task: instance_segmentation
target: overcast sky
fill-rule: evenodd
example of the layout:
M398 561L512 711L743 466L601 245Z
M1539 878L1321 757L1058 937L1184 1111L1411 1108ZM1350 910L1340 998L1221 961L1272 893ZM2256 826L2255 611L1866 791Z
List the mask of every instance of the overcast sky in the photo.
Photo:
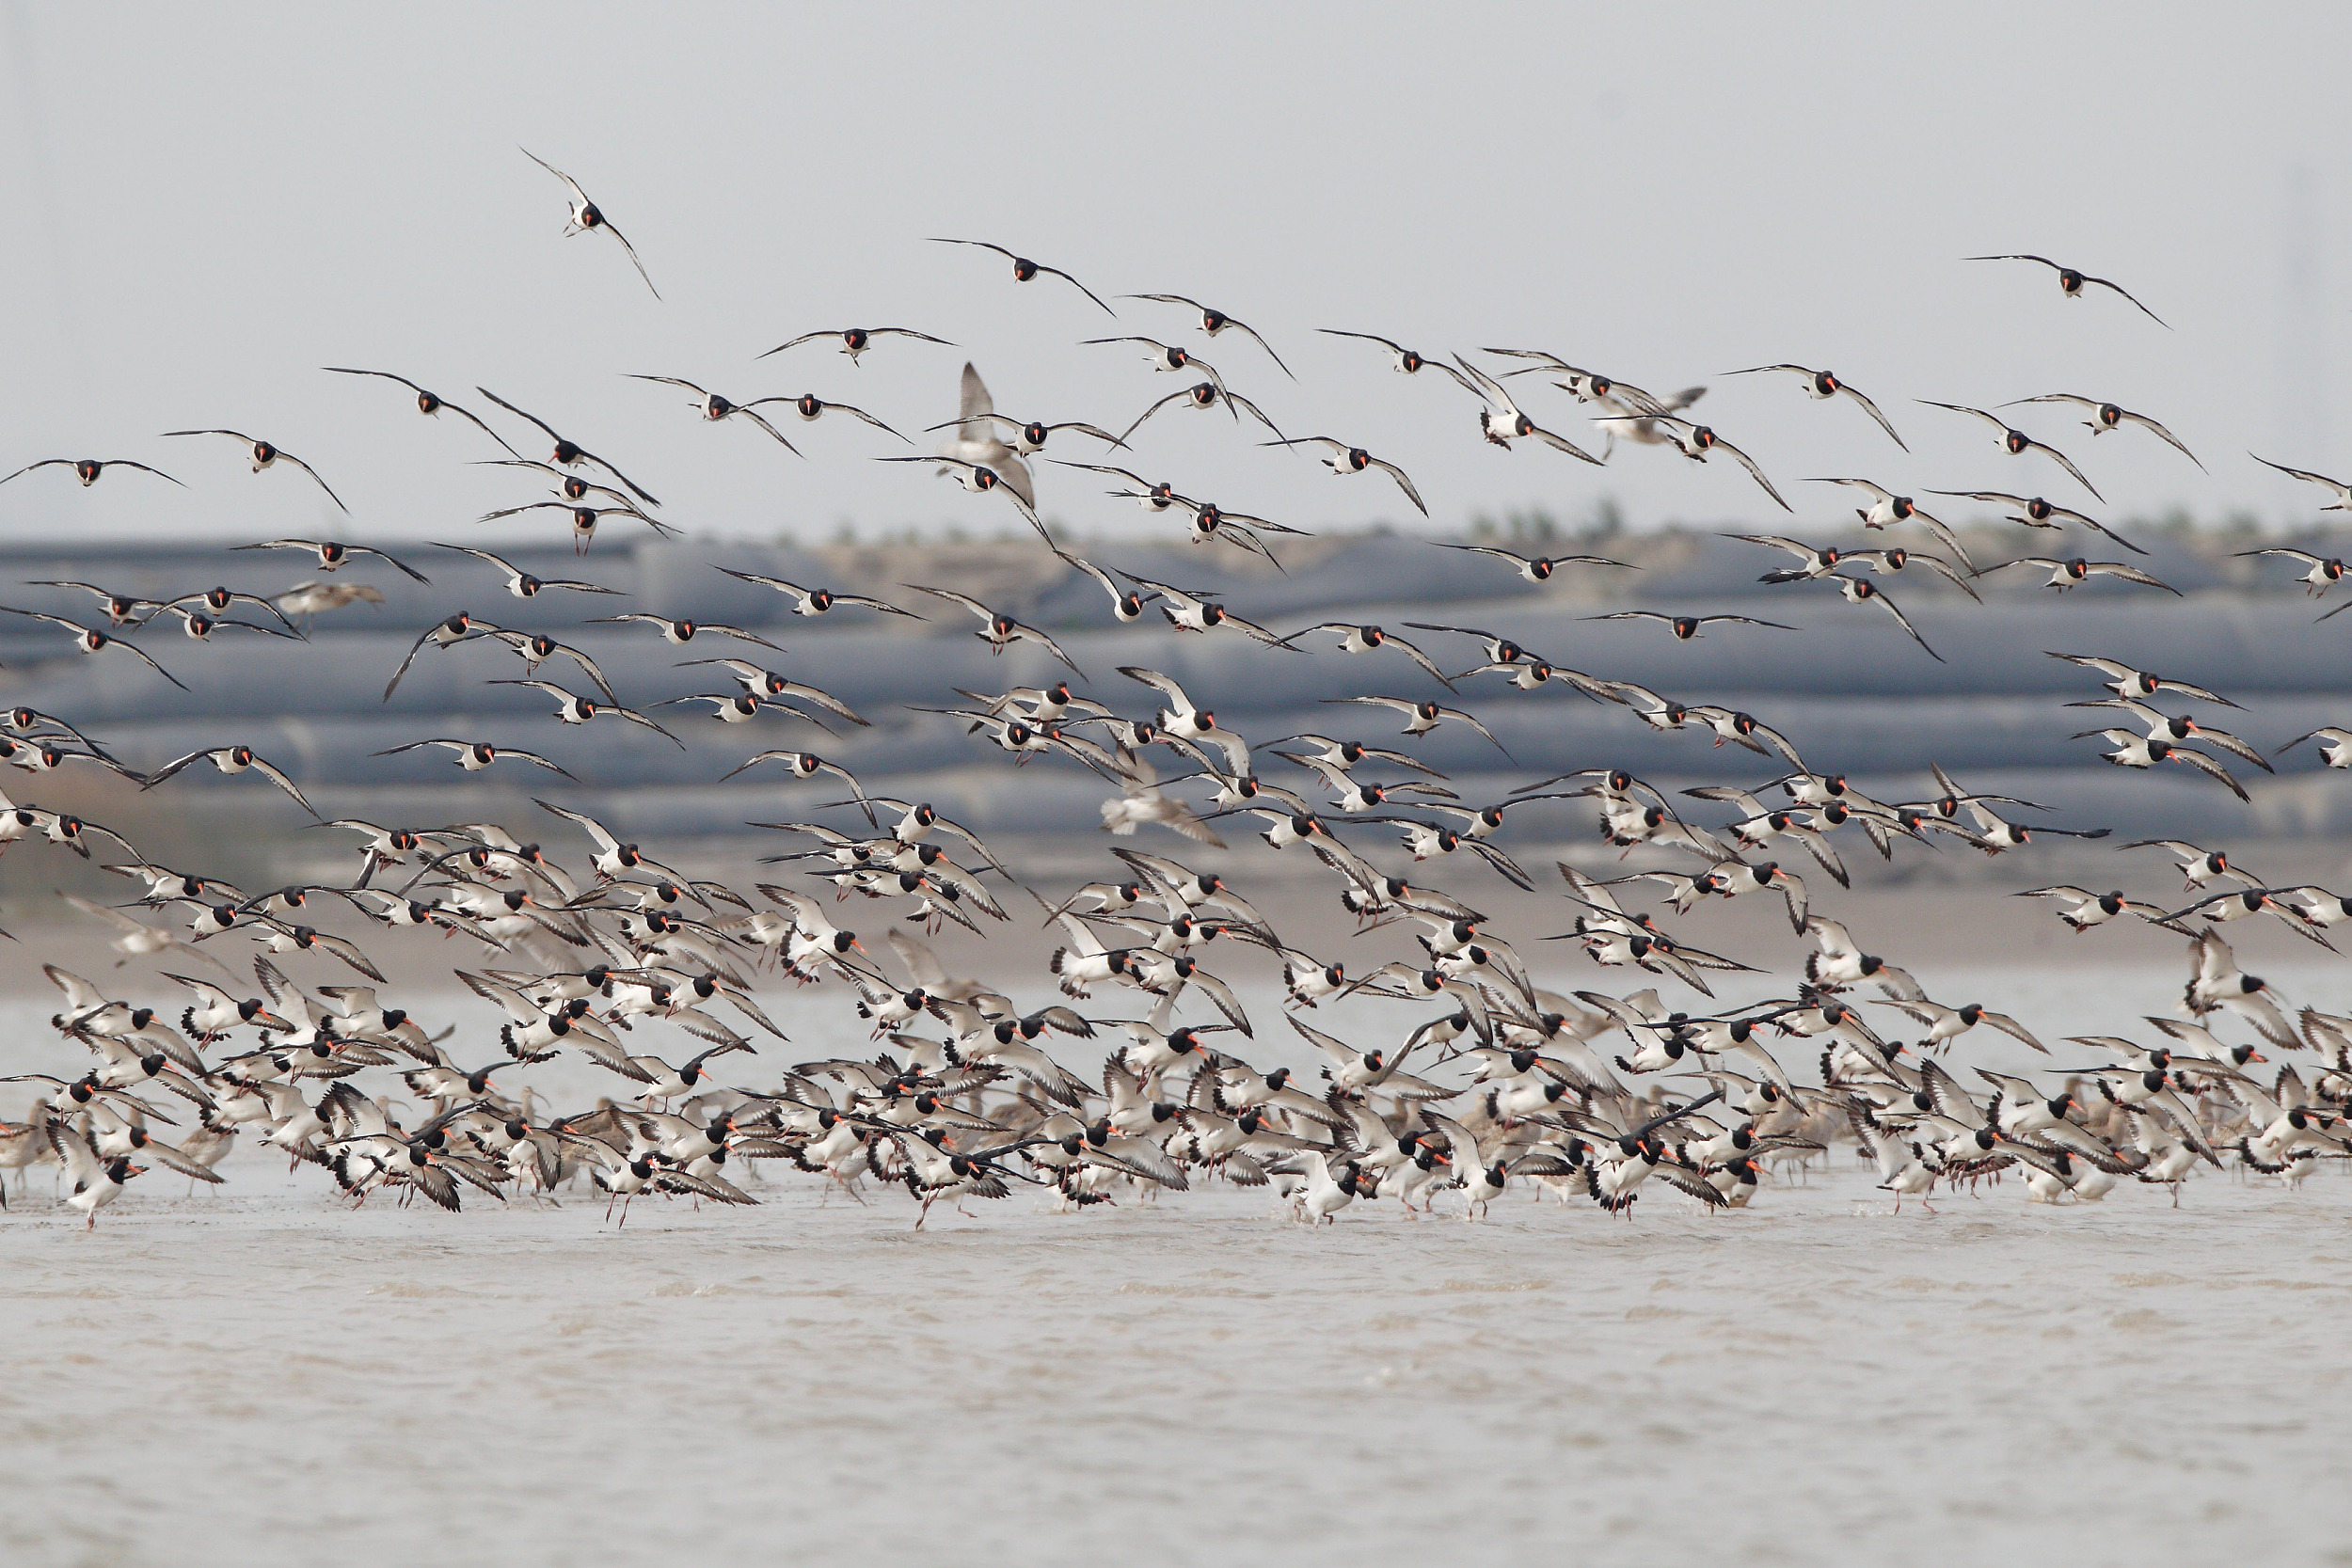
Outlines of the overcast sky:
M352 538L481 538L480 513L545 494L527 474L466 466L497 452L469 425L425 420L389 385L318 373L327 364L396 370L465 404L483 384L612 458L667 503L664 515L696 533L827 536L1015 519L926 469L870 461L902 448L859 424L784 424L803 462L741 423L697 424L682 395L622 372L679 375L739 400L806 390L867 407L910 433L952 414L967 353L1002 410L1120 427L1184 383L1079 339L1144 332L1197 348L1290 433L1356 441L1406 467L1435 521L1423 526L1379 476L1338 482L1221 415L1174 410L1143 428L1128 467L1311 529L1379 520L1453 530L1479 513L1588 517L1604 496L1636 527L1726 521L1825 527L1843 502L1807 475L1876 476L1899 488L2042 490L2103 517L2237 510L2277 522L2316 517L2318 492L2259 469L2246 452L2338 472L2352 445L2330 432L2352 393L2328 372L2346 344L2352 283L2340 244L2352 112L2340 79L2352 21L2328 6L2217 26L2209 8L0 8L0 280L11 301L0 364L0 468L47 457L134 457L169 469L194 488L111 473L92 491L55 469L0 487L0 529L11 539L193 531L244 538L327 527L322 499L297 473L250 476L228 441L159 440L184 425L233 425L311 461L353 507ZM1795 520L1723 459L1622 447L1604 469L1524 443L1507 454L1477 437L1473 403L1448 381L1391 374L1384 356L1315 327L1364 329L1436 353L1535 345L1660 392L1703 382L1701 414L1772 476ZM2137 431L2093 442L2056 408L2024 410L2020 422L2074 456L2107 497L2103 509L2041 459L1916 398L1987 405L2050 390L2109 398L2168 423L2212 474ZM1261 328L1298 377L1230 334L1209 344L1184 311L1116 298L1117 323L1052 278L1017 286L988 254L925 242L955 234L1005 244L1070 271L1106 297L1140 290L1193 294ZM1044 469L1041 499L1076 532L1133 536L1153 525L1089 476ZM637 244L659 301L601 235L564 239L563 188L516 149L572 172ZM1912 445L1901 452L1845 400L1815 404L1792 378L1722 373L1767 360L1826 365L1875 398ZM858 367L818 344L755 360L801 331L851 325L916 326L960 347L884 342ZM2169 331L2110 294L2069 303L2050 272L1959 259L1986 251L2040 251L2128 287ZM1591 411L1533 387L1530 410L1572 436ZM1090 459L1097 444L1065 436L1054 455Z

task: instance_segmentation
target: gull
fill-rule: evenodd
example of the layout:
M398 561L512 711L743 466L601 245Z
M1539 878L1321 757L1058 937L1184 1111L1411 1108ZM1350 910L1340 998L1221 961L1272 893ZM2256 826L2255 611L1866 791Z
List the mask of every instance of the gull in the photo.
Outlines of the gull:
M2016 515L2007 519L2029 527L2060 531L2065 521L2078 523L2115 541L2128 550L2144 555L2147 551L2104 525L2076 511L2058 506L2040 497L2019 497L2000 492L1957 492L1937 490L1929 493L1962 498L2015 509Z
M1 484L37 469L51 467L70 467L85 489L93 484L107 467L120 467L148 472L186 488L183 482L147 465L131 460L67 459L58 458L36 461L0 480Z
M1084 673L1050 636L1042 631L1025 625L1010 615L993 610L970 596L954 591L909 583L901 585L914 591L925 593L961 606L978 616L986 625L986 630L975 634L991 643L993 653L1000 654L1009 646L1021 641L1038 643L1084 679Z
M167 437L215 435L230 436L247 446L252 472L257 474L282 460L300 469L311 478L339 508L348 514L349 509L310 465L268 442L228 429L210 428L163 433Z
M630 372L631 378L642 379L688 390L695 394L695 406L707 421L717 422L740 415L748 419L796 455L804 455L779 431L755 410L762 404L794 401L786 397L770 397L740 404L682 378Z
M2184 444L2161 424L2146 416L2129 411L2115 404L2074 394L2054 393L2021 399L2015 403L2058 403L2075 405L2091 411L2092 418L2083 422L2095 436L2111 432L2129 424L2143 427L2186 456L2203 471L2205 467Z
M1066 272L1021 256L1003 246L988 242L931 236L930 243L944 243L986 249L1004 257L1011 263L1011 273L1016 282L1028 282L1042 275L1056 277L1072 285L1107 313L1116 317L1116 311L1076 278Z
M937 457L905 456L883 457L876 460L896 463L927 463L934 465L938 473L954 477L965 490L975 493L1000 490L1051 548L1052 537L1029 500L1025 498L1018 487L996 469L989 466L942 454Z
M456 413L476 426L514 457L519 458L520 454L477 416L461 406L454 404L403 376L386 372L339 367L322 367L326 372L389 379L412 390L420 414L436 418L444 408Z
M1792 372L1804 378L1807 394L1817 400L1826 400L1842 393L1858 403L1892 439L1907 451L1908 448L1874 403L1857 389L1846 384L1831 372L1792 364L1782 363L1756 367L1724 373L1733 374L1777 372Z
M543 420L478 386L476 389L491 401L539 428L554 443L550 463L561 468L577 468L584 464L592 465L614 477L639 500L649 505L660 505L659 501L609 462L560 435ZM579 499L567 492L567 499ZM492 460L496 463L503 463L509 460Z
M1122 445L1120 438L1094 425L1082 421L1047 422L1039 420L1023 421L991 411L963 412L958 419L927 428L927 434L952 428L959 429L959 442L983 444L994 451L1009 452L1012 456L1026 458L1045 449L1054 431L1073 430L1117 447ZM975 423L1013 432L1009 447L991 434L984 438L971 434Z
M148 926L115 910L72 895L60 895L63 901L88 916L113 928L116 934L107 942L112 949L124 956L117 961L118 968L134 957L143 958L178 949L229 971L226 967L167 928Z
M1141 824L1155 823L1202 844L1220 848L1225 847L1218 835L1200 819L1188 803L1162 794L1156 770L1140 755L1128 764L1120 779L1121 796L1099 802L1103 830L1119 836L1132 837Z
M1329 454L1320 460L1336 475L1343 477L1374 468L1386 472L1413 504L1426 516L1428 510L1408 476L1396 465L1375 457L1364 449L1326 436L1275 441L1262 444L1285 447L1318 446L1328 449Z
M1727 452L1741 464L1763 490L1787 511L1792 511L1752 457L1720 437L1710 427L1669 415L1645 416L1645 421L1662 428L1666 437L1685 457L1702 463L1714 451ZM1619 421L1603 420L1604 425Z
M649 290L657 299L660 297L631 244L589 198L578 182L569 176L524 149L517 149L567 187L570 204L569 216L564 231L566 236L601 230L609 233L620 244Z
M2025 252L1963 258L1970 261L2017 260L2034 262L2052 268L2057 274L2061 292L2072 299L2082 299L2087 285L2095 285L2110 290L2124 298L2160 325L2167 325L2140 302L2119 285L2107 279L2090 276L2039 255Z
M2073 463L2056 449L2036 440L2011 426L1998 415L1977 408L1927 400L1918 400L1924 404L1962 413L1979 419L2000 431L2002 447L2012 456L2022 455L2029 451L2040 451L2054 460L2096 498L2104 501L2104 498Z
M953 426L955 433L944 439L938 449L943 476L953 470L946 465L962 465L976 470L965 477L966 488L984 489L1001 482L1033 515L1035 504L1034 478L1022 451L1007 444L997 434L993 398L976 367L967 360L960 379L958 418L934 430Z

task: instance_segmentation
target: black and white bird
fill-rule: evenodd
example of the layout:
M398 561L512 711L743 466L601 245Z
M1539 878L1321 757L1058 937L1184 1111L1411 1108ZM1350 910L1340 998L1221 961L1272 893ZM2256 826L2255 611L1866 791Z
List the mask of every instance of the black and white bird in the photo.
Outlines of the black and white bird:
M1027 641L1041 646L1082 677L1084 673L1048 633L1025 625L1008 613L993 610L966 594L951 590L907 583L909 590L924 593L965 608L982 620L986 629L975 634L990 643L993 653L999 654L1014 643Z
M739 416L750 420L796 455L803 455L797 447L756 410L763 404L794 402L790 397L778 396L738 403L690 381L676 377L631 372L631 377L688 390L695 395L692 405L707 422L719 422Z
M1010 263L1011 276L1018 282L1028 282L1041 276L1058 277L1076 289L1107 313L1116 317L1116 311L1092 291L1066 271L1041 263L990 242L932 236L931 243L943 243L986 249L1006 258Z
M1958 497L2013 509L2010 520L2030 528L2060 531L2067 522L2076 523L2112 539L2126 549L2144 555L2148 552L2112 530L2076 511L2059 506L2041 497L2020 497L1999 492L1961 492L1937 490L1930 494Z
M488 742L442 737L435 737L411 742L371 753L375 756L395 755L427 747L442 747L453 751L453 763L469 772L485 770L501 758L514 758L532 763L578 783L577 778L558 764L535 752L515 748L497 746Z
M246 448L252 472L258 474L282 461L308 474L339 508L348 515L349 509L309 464L268 442L228 429L210 428L167 432L166 437L216 435L228 436L240 442Z
M437 417L445 409L459 415L495 441L513 457L519 459L520 454L480 418L462 406L450 403L436 393L405 377L392 372L342 367L322 367L326 372L384 379L395 382L408 388L414 395L419 413L428 417Z
M2143 304L2119 285L2107 279L2091 276L2042 256L2028 253L2010 253L1964 258L1970 261L2025 261L2049 267L2054 271L2062 293L2069 298L2078 300L2084 297L2087 287L2094 285L2113 292L2129 302L2160 325L2168 325Z
M1857 389L1847 384L1831 372L1792 364L1782 363L1756 367L1724 373L1735 374L1779 372L1793 373L1803 378L1807 395L1817 400L1827 400L1842 394L1856 402L1899 446L1907 451L1908 448L1875 404Z
M1771 629L1796 630L1801 628L1743 615L1725 613L1689 615L1645 610L1628 610L1583 618L1589 620L1621 620L1655 622L1663 625L1677 641L1689 641L1700 637L1705 625L1719 623L1749 625Z
M2204 472L2204 465L2166 427L2147 416L2127 410L2116 404L2077 394L2053 393L2015 400L2016 404L2066 404L2089 410L2091 417L2083 422L2094 436L2133 425L2145 429L2187 457Z
M2305 550L2283 546L2271 546L2234 553L2239 558L2277 556L2294 561L2307 568L2298 578L2310 597L2320 597L2345 575L2347 565L2341 557L2318 555ZM2319 618L2324 620L2337 612L2332 610Z
M521 149L532 161L563 182L568 193L569 214L564 230L565 236L600 230L610 234L620 244L649 290L657 299L660 297L630 242L610 220L575 180L526 150Z
M660 502L607 460L563 436L545 421L479 386L476 389L495 404L539 428L553 444L549 463L558 470L592 466L611 475L643 504L658 506ZM567 486L566 499L576 500L582 497L571 493ZM509 460L491 460L501 464Z
M1532 438L1597 467L1603 462L1557 434L1541 428L1520 409L1502 385L1457 354L1454 357L1463 373L1465 386L1486 404L1480 415L1480 427L1485 440L1508 451L1514 439Z
M40 468L58 467L70 468L83 487L87 488L95 483L106 468L119 467L151 473L185 488L184 483L150 466L128 459L74 459L54 458L32 463L0 479L0 484Z
M1409 477L1396 465L1375 456L1364 449L1326 436L1281 440L1264 444L1289 447L1312 446L1327 449L1327 454L1320 459L1334 474L1343 477L1375 468L1388 474L1410 501L1426 516L1429 511Z
M1674 416L1662 414L1647 417L1685 457L1695 462L1704 462L1711 453L1719 451L1730 454L1745 468L1759 486L1785 511L1793 511L1750 455L1724 440L1710 427Z
M279 768L255 753L248 745L237 744L186 753L147 775L140 788L149 790L171 778L193 762L208 759L221 774L232 776L250 770L260 773L306 811L318 815L297 786Z
M1258 331L1248 325L1222 312L1185 296L1168 293L1138 293L1121 296L1145 301L1184 306L1200 313L1201 330L1213 340L1229 329L1237 331L1258 344L1285 374L1295 380L1295 376Z
M1979 419L1999 431L2002 448L2014 457L2037 450L2055 461L2096 498L2104 501L2104 498L2071 460L2056 449L2035 439L2012 426L1999 415L1973 407L1920 399L1925 405L1961 413Z
M1979 575L1985 576L2012 566L2025 565L2050 569L2052 576L2042 586L2064 593L2098 577L2112 577L2123 581L2154 588L2181 596L2180 592L2138 568L2124 563L2091 562L2080 557L2065 559L2025 557L1985 567Z

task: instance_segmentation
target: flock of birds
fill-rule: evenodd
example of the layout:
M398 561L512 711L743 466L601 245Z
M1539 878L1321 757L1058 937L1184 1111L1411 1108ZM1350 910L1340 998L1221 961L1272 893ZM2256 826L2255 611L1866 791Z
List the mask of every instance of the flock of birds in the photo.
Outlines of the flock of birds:
M1380 1201L1476 1216L1516 1182L1620 1214L1661 1187L1711 1210L1744 1206L1775 1169L1852 1138L1900 1203L2014 1168L2035 1200L2095 1201L2124 1179L2169 1186L2225 1163L2293 1183L2352 1148L2352 1020L2288 1005L2236 963L2224 924L2266 915L2324 946L2352 900L2322 886L2276 887L2187 838L2127 846L2173 855L2189 890L2177 910L2085 887L2036 888L2077 934L2130 918L2185 938L2191 975L2152 1038L2072 1037L2072 1063L2039 1080L1953 1065L1953 1046L1980 1026L2049 1054L2026 1022L1938 998L1812 904L1807 874L1849 884L1839 832L1892 858L1954 845L1998 856L2045 834L2102 837L2019 799L1971 790L1929 761L1919 800L1871 800L1754 715L1551 663L1505 633L1430 623L1263 627L1201 594L1074 555L1039 514L1040 456L1086 440L1089 472L1185 533L1271 560L1288 527L1142 477L1132 442L1163 409L1223 412L1246 439L1306 451L1342 478L1375 472L1426 515L1406 468L1340 437L1294 435L1184 343L1106 334L1184 383L1123 426L1004 417L970 364L938 451L888 453L1007 500L1066 568L1101 585L1111 623L1255 641L1263 657L1366 656L1379 687L1335 700L1329 732L1248 738L1219 722L1212 697L1141 663L1092 684L1050 633L953 586L905 584L913 602L743 573L799 615L971 616L994 652L1031 643L1061 678L925 706L993 742L1010 767L1048 758L1101 776L1112 870L1049 896L1021 883L980 835L923 802L882 798L815 750L759 749L741 765L817 784L801 819L765 823L791 882L692 879L564 804L529 823L326 823L354 836L353 880L257 891L155 862L74 811L8 804L0 841L122 852L104 865L137 891L121 906L69 899L183 993L178 1009L47 964L72 1067L8 1078L38 1095L24 1121L0 1124L0 1176L50 1163L88 1224L141 1172L162 1167L211 1184L240 1140L316 1168L356 1205L389 1188L457 1211L469 1187L502 1201L548 1200L583 1176L625 1218L635 1197L751 1204L761 1168L802 1172L850 1196L903 1185L918 1212L1035 1186L1077 1209L1219 1179L1272 1191L1302 1221ZM1688 416L1704 388L1663 397L1533 348L1431 358L1382 335L1324 328L1474 402L1479 438L1600 465L1622 444L1734 460L1786 510L1758 460ZM1465 704L1473 681L1502 701L1556 681L1659 732L1689 731L1770 776L1669 796L1620 768L1583 767L1473 807L1409 747L1443 724L1496 738ZM1930 648L1880 582L1915 569L1974 597L1977 578L2029 566L2060 594L2096 576L2169 593L2140 567L2061 551L1980 565L1916 497L1862 477L1834 477L1886 546L1859 552L1759 532L1770 584L1828 587ZM1517 805L1588 800L1610 847L1661 850L1662 866L1604 879L1562 862L1567 940L1597 964L1655 981L1630 992L1549 990L1481 909L1484 878L1536 888L1501 839ZM384 550L338 539L274 538L238 549L302 552L318 576L288 595L211 589L159 602L88 584L91 616L0 608L56 625L84 655L127 655L178 684L137 635L160 621L202 644L224 633L299 639L295 619L352 599L337 571L368 560L428 580ZM422 415L453 414L555 492L487 516L564 515L580 551L614 517L671 534L657 499L615 464L486 388L477 412L388 371L331 368L406 388ZM2173 761L2245 798L2221 757L2268 770L2256 748L2172 701L2236 708L2220 694L2096 654L2053 653L2100 679L2106 762L2137 770ZM1241 883L1130 843L1146 827L1221 848L1220 826L1323 868L1348 927L1392 935L1399 957L1355 975L1307 932L1277 930ZM602 619L690 648L723 689L687 699L726 723L866 724L846 702L785 672L758 630L624 610ZM649 746L676 738L657 715L624 704L586 651L453 609L388 673L387 701L420 657L503 644L564 725L621 722ZM40 778L77 765L154 788L197 765L262 777L316 817L294 777L239 742L137 768L63 714L8 712L0 754ZM1716 1005L1709 976L1768 972L1694 943L1665 922L1746 894L1779 898L1804 952L1775 998ZM439 1026L388 1000L369 946L433 938L461 944L455 976L489 1011ZM907 927L985 932L1027 908L1058 934L1045 974L961 976ZM1316 1049L1320 1074L1265 1068L1242 992L1205 966L1213 943L1279 973L1284 1028ZM779 422L841 416L912 448L914 438L868 410L808 394L735 401L681 377L644 376L798 451ZM870 1027L879 1053L751 1070L827 994ZM1297 379L1254 326L1184 295L1120 296L1187 319L1268 374ZM2083 512L2029 493L1955 490L2032 530L2139 547ZM2004 453L2099 494L2072 458L1994 410L1932 404L1994 430ZM612 1095L558 1111L532 1086L532 1068L567 1052L614 1074ZM2021 400L2077 411L2093 436L2133 428L2197 461L2163 424L2113 402L2068 393ZM904 326L805 332L768 353L829 342L850 358L946 341ZM487 549L445 546L499 574L511 599L616 594L587 578L543 580ZM1537 423L1506 383L1532 375L1589 413L1586 445ZM1735 373L1794 375L1815 400L1847 399L1908 453L1881 405L1829 371L1786 362ZM466 771L553 760L471 736L431 736L391 750L445 749ZM1622 562L1455 543L1535 583ZM1343 1038L1302 1016L1347 997L1397 1002L1391 1029ZM214 427L168 435L235 439L257 473L287 466L342 508L325 476L269 440ZM652 290L638 251L576 182L549 167L570 194L570 232L609 234ZM1685 641L1761 617L1615 610ZM1016 282L1051 278L1116 319L1114 305L1065 271L961 238L1006 259ZM835 916L850 895L888 905L886 939L871 947ZM183 483L140 461L53 458L8 476L63 467L87 486L116 467ZM2343 577L2342 561L2279 547L2315 596ZM2052 268L2066 297L2128 293L2037 255L2009 258ZM1114 1050L1083 1076L1045 1048L1056 1040ZM2352 767L2352 729L2312 732L2328 767ZM249 984L221 955L232 933L259 943ZM2289 467L2344 509L2352 487ZM508 443L527 424L543 436L544 461ZM666 1023L694 1045L644 1038Z

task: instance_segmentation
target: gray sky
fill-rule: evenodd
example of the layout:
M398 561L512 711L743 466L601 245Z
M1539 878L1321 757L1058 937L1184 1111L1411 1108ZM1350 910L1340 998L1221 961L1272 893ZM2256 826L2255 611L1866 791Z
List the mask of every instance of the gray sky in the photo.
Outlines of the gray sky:
M246 474L227 441L158 440L182 425L231 425L309 458L353 505L358 538L475 538L488 506L537 498L530 476L465 467L496 451L469 426L419 420L390 386L317 373L325 363L396 370L465 404L479 382L615 459L691 531L828 537L845 517L866 530L1016 521L911 466L869 460L904 450L864 426L786 425L798 458L622 372L676 374L742 398L806 390L869 407L912 433L951 414L967 351L999 407L1120 426L1187 380L1080 338L1143 332L1198 348L1293 435L1332 435L1402 464L1439 525L1543 505L1566 521L1613 495L1636 527L1735 518L1793 526L1826 526L1843 494L1805 475L1862 474L1900 487L2042 491L2088 502L2042 458L2010 460L1987 431L1913 398L1986 404L2061 389L2105 396L2166 421L2214 471L2136 432L2096 441L2055 408L2024 411L2107 496L2101 516L2251 509L2272 521L2314 517L2315 492L2255 467L2246 451L2312 468L2352 461L2328 431L2327 370L2347 343L2340 77L2352 23L2331 7L2269 12L2267 24L2217 28L2205 7L1845 8L1788 19L1741 8L0 8L0 276L12 304L0 396L5 467L49 456L132 456L170 469L194 490L114 473L87 493L54 470L0 488L0 528L258 537L322 526L321 500L297 473ZM1799 511L1793 525L1729 462L1621 447L1606 470L1524 444L1508 455L1477 439L1472 403L1446 381L1395 376L1372 346L1319 337L1320 325L1399 338L1427 352L1538 345L1661 392L1705 382L1701 414L1753 453ZM1251 447L1224 417L1173 410L1145 427L1129 466L1238 509L1313 528L1414 519L1383 480L1334 483L1309 457ZM1181 310L1120 300L1118 324L1052 278L1018 287L987 253L923 243L945 234L994 240L1068 269L1100 293L1188 293L1262 328L1301 380L1230 333L1213 346ZM649 295L615 245L562 237L563 191L516 144L576 175L634 241L663 298ZM1041 501L1077 532L1134 536L1152 526L1092 478L1046 468ZM1962 264L1981 251L2034 250L2115 278L2176 329L2167 332L2112 295L2073 304L2026 264ZM1880 401L1914 452L1906 457L1855 406L1803 397L1794 377L1723 377L1760 361L1825 364ZM855 324L918 326L963 346L883 344L860 368L817 345L755 362L800 332ZM1554 428L1589 434L1566 395L1536 389L1528 405Z

